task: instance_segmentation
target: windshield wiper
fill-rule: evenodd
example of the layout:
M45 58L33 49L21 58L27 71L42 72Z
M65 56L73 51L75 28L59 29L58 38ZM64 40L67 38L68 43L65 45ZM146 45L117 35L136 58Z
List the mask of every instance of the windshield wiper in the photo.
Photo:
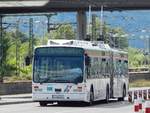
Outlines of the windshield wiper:
M40 80L40 83L44 83L50 80L50 78L47 78L43 80Z

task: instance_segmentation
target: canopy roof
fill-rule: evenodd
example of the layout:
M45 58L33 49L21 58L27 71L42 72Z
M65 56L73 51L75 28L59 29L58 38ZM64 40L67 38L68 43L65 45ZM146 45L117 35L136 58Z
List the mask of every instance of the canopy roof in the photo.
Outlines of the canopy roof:
M100 10L102 4L104 6L104 10L111 10L109 11L118 10L133 10L146 9L150 9L150 0L13 0L9 1L5 0L1 0L0 3L0 14L9 14L26 13L40 13L53 12L70 11L87 10L90 4L92 6L92 10Z

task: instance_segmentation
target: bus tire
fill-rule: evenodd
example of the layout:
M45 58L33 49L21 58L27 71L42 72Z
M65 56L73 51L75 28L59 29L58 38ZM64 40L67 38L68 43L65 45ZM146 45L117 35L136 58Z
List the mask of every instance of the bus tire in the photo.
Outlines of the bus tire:
M108 103L109 101L110 96L109 91L109 86L107 84L106 92L105 103Z
M122 97L118 98L118 101L124 101L124 99L126 95L126 86L124 84L123 88Z
M41 105L39 106L44 106L42 107L47 106L47 102L42 101L38 103Z
M89 106L91 106L93 104L94 100L94 92L93 85L90 90L90 98L88 103L86 104Z

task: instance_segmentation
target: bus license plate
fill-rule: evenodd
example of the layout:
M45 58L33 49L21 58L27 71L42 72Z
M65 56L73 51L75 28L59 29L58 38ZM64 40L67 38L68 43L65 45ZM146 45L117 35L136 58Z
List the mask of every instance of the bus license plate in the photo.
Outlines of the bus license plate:
M55 99L64 99L64 95L52 95L52 98Z

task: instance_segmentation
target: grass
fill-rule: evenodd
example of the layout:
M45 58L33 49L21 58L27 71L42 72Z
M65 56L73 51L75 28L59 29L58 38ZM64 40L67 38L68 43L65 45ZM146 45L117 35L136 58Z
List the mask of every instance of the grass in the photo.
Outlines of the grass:
M13 76L7 77L4 78L4 83L18 82L31 81L32 77L31 79L31 75L22 75L18 76L14 75Z
M7 82L11 82L24 81L31 81L31 75L17 76L13 75L15 76L7 77L3 80L7 83ZM130 88L135 87L150 87L150 80L140 79L142 80L133 81L135 82L130 82L129 85Z
M150 87L150 80L141 79L143 80L139 80L129 83L129 87Z

